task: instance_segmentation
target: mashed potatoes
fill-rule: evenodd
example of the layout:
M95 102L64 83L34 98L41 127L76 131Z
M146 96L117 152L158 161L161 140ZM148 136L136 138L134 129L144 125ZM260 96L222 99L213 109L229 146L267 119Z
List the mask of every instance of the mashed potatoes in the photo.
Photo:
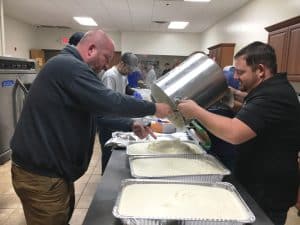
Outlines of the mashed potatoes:
M204 151L201 147L189 142L182 142L179 140L162 140L160 141L155 141L148 143L138 143L132 144L127 147L127 151L129 155L145 155L164 154L195 154L204 153Z
M224 170L211 161L207 159L196 159L171 157L169 158L138 158L131 160L131 169L133 173L137 176L142 177L152 177L171 176L194 175L222 174L224 173Z
M238 198L235 193L220 187L216 187L186 184L132 184L127 186L123 189L119 204L119 214L123 216L128 216L148 218L185 218L207 219L238 220L245 220L249 219L247 211Z

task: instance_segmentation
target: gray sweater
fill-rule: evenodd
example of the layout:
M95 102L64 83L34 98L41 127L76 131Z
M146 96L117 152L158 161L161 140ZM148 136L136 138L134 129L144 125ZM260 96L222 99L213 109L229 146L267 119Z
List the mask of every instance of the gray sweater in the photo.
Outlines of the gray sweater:
M87 64L83 62L81 57L77 50L72 46L67 46L62 50L60 54L50 59L40 72L31 87L22 112L11 141L12 157L13 161L24 169L40 175L52 177L60 177L70 181L74 181L80 177L86 170L89 164L91 158L96 129L95 115L111 116L140 117L148 115L153 115L155 112L155 104L148 102L134 99L133 97L123 95L106 88L97 78L95 73Z

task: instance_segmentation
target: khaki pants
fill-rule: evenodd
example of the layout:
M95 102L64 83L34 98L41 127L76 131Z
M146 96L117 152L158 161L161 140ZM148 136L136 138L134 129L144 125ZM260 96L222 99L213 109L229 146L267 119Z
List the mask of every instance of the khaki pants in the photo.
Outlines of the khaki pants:
M29 172L14 164L12 166L12 181L14 188L22 203L27 225L67 225L73 213L75 203L74 186L73 182L67 182L60 178L53 178L37 175Z

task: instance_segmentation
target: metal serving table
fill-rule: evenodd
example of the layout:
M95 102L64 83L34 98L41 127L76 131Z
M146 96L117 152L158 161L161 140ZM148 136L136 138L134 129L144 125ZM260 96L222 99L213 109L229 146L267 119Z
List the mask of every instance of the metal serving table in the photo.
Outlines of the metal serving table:
M112 210L120 188L121 180L128 178L131 178L130 173L128 166L127 157L125 151L114 150L111 157L104 174L98 187L83 224L86 225L122 225L122 222L114 217L112 214ZM236 188L256 217L256 221L252 224L257 225L274 225L248 193L235 181L229 177L226 181L232 183Z

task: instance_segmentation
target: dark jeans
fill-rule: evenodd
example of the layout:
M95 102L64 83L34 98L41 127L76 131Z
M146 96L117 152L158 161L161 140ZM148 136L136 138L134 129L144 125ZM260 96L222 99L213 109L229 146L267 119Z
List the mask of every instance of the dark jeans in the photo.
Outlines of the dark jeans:
M61 178L54 178L38 175L27 171L16 165L12 164L12 181L14 189L21 201L27 225L67 225L73 213L75 203L74 186L73 182L68 182Z

